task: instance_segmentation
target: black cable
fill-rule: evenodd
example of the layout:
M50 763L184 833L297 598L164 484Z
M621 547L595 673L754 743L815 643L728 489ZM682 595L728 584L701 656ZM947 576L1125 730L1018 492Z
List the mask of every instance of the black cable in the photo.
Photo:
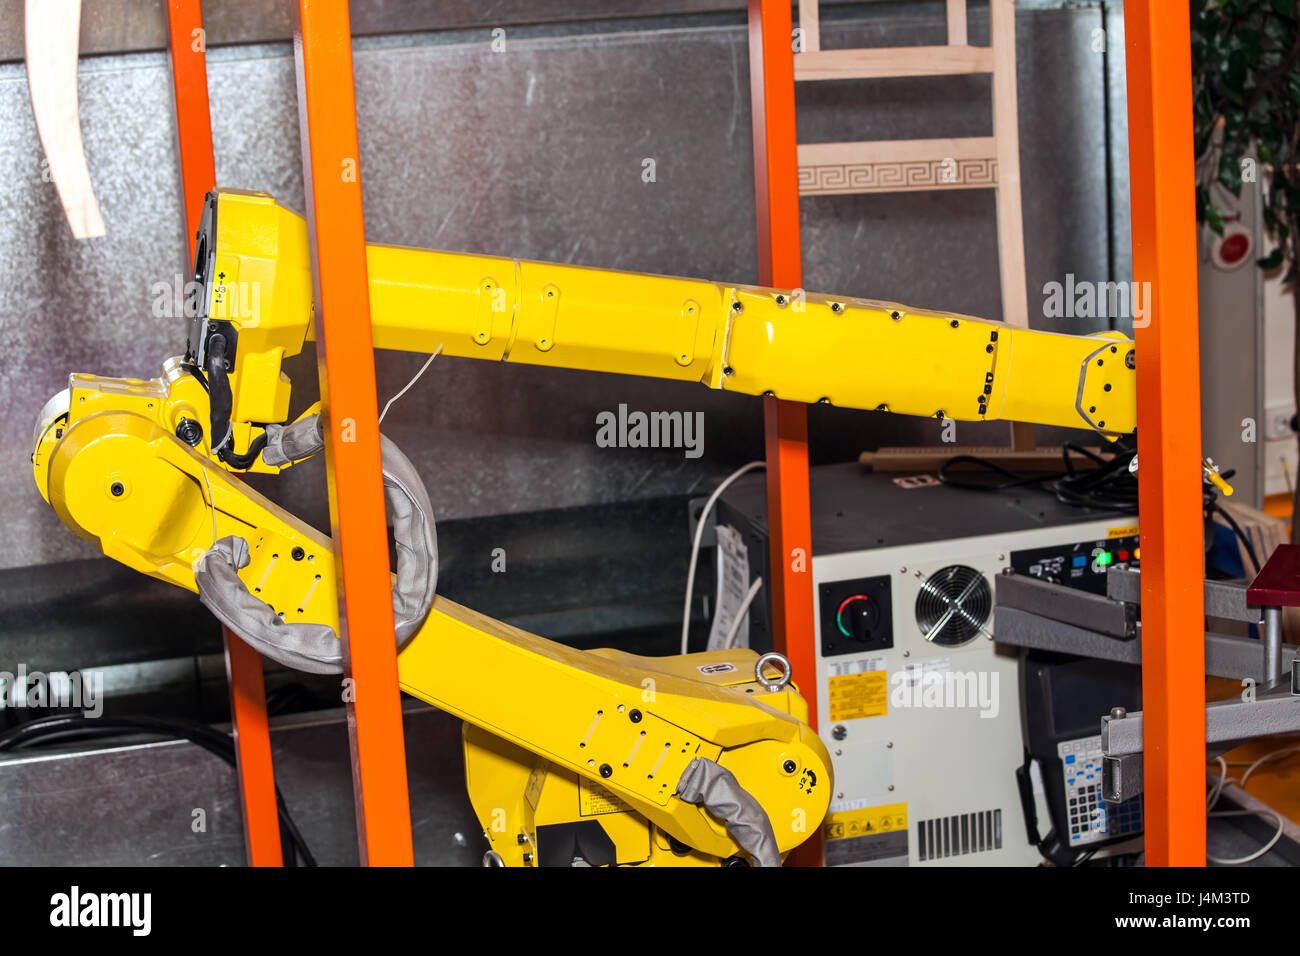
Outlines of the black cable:
M1208 506L1212 517L1215 512L1221 516L1233 531L1237 539L1241 542L1247 553L1253 566L1254 575L1259 573L1263 569L1255 550L1253 544L1235 519L1223 508L1216 501L1212 501Z
M210 391L209 385L207 379L202 370L199 366L193 363L186 362L181 364L181 368L189 372L201 385L205 393Z
M267 437L264 431L256 436L250 443L248 450L243 454L237 454L227 446L223 446L218 453L218 457L224 462L237 469L245 470L253 466L267 443Z
M1134 511L1138 506L1138 478L1128 470L1137 451L1121 438L1114 445L1115 453L1109 460L1082 446L1069 442L1062 444L1063 471L1033 475L1019 475L988 459L970 455L957 455L943 462L938 469L938 478L943 483L954 487L983 491L1000 491L1015 488L1040 486L1043 491L1051 493L1061 502L1073 506L1109 510ZM1215 514L1220 515L1244 549L1252 564L1254 573L1258 573L1262 566L1253 544L1237 522L1219 503L1217 491L1209 481L1203 481L1203 512L1208 528ZM1002 480L970 480L955 477L948 471L957 464L977 465ZM1080 469L1071 452L1094 462L1094 467ZM1221 474L1226 479L1233 475L1232 469Z
M30 721L0 735L0 752L15 750L37 743L49 743L57 740L94 738L141 732L188 740L237 768L234 740L231 736L204 725L167 721L146 717L108 717L92 718L60 715ZM306 866L317 866L316 861L290 814L282 794L276 786L277 811L282 830L286 865L296 865L299 854Z
M1137 506L1137 480L1128 470L1135 450L1116 441L1116 454L1108 460L1074 443L1066 443L1062 446L1063 470L1030 475L1019 475L988 459L970 455L958 455L943 462L938 469L938 479L949 486L982 491L1001 491L1015 488L1040 486L1064 503L1074 506L1118 510L1131 510ZM992 481L963 479L950 474L951 469L957 464L973 464L1003 479ZM1077 468L1071 452L1091 460L1096 467L1084 469Z
M984 491L998 491L1038 484L1062 476L1058 474L1049 473L1033 476L1019 476L988 459L963 453L948 459L940 464L937 474L938 479L943 483L953 487ZM957 464L974 464L1003 476L1008 480L1001 482L965 481L947 474L948 469Z

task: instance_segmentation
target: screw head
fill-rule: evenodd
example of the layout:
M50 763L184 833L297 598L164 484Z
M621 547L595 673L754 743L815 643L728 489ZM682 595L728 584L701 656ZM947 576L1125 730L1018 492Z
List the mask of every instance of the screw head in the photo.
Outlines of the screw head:
M637 709L632 709L629 713L629 719L634 723L639 723L642 719L642 713Z
M191 446L196 446L203 440L203 427L196 421L185 417L176 426L176 436Z
M526 834L522 833L517 834L517 843L522 846L528 842Z
M731 307L732 311L738 313L743 312L744 307L743 303L737 300L732 302Z
M1110 712L1110 717L1115 720L1124 719L1127 715L1126 709L1122 707L1113 707Z
M110 492L113 497L120 497L125 493L125 488L122 482L118 481L114 481L110 486Z
M305 555L303 548L296 546L291 550L291 556L294 561L301 561Z
M837 724L832 730L832 735L835 740L844 740L847 736L847 728L841 724Z
M960 322L956 319L952 319L950 322L950 327L955 329L959 327Z
M607 778L611 777L613 773L613 769L608 763L600 765L599 770L600 776L603 778Z
M787 759L783 762L782 767L783 771L788 774L792 774L797 770L797 765L793 759Z
M1131 349L1126 353L1125 360L1125 364L1128 369L1135 369L1135 351Z

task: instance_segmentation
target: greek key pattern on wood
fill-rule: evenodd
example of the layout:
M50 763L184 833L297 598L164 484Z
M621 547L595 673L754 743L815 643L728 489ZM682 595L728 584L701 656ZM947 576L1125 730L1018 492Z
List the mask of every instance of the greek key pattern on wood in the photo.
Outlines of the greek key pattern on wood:
M927 160L889 160L877 162L849 162L803 165L799 169L799 191L801 195L819 195L980 188L992 188L997 186L997 161L991 158L949 159Z

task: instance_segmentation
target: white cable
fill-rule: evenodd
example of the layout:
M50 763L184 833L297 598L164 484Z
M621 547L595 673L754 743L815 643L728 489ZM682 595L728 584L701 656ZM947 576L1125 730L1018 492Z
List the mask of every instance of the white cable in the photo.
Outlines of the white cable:
M1250 777L1263 763L1284 756L1295 753L1300 752L1300 745L1295 745L1279 749L1271 752L1258 759L1248 767L1241 777L1240 784L1243 788Z
M424 364L411 380L395 395L389 400L380 414L378 420L381 425L385 416L393 404L399 399L415 384L428 368L441 351L444 343L440 343Z
M1253 862L1267 854L1283 836L1285 831L1285 824L1281 815L1268 807L1260 809L1208 812L1206 817L1261 816L1270 816L1277 821L1278 829L1270 840L1257 850L1246 856L1233 859L1219 858L1207 852L1207 861L1226 866L1242 865ZM1207 797L1207 811L1211 810L1217 803L1228 780L1228 763L1221 755L1215 758L1221 768L1221 772ZM1271 752L1250 765L1246 773L1238 784L1243 787L1247 777L1259 766L1266 761L1291 752L1300 751L1300 746L1294 746Z
M689 565L684 604L681 641L681 651L683 655L688 653L690 614L690 605L700 545L709 514L720 495L737 479L752 470L766 467L766 461L755 461L742 466L725 479L714 491L701 511L694 537Z
M1221 772L1212 788L1207 796L1207 810L1212 809L1216 805L1223 788L1228 779L1228 764L1222 756L1218 756L1214 759L1220 764Z
M1271 816L1277 821L1278 829L1272 838L1258 850L1244 857L1232 859L1219 858L1207 853L1207 859L1214 863L1227 866L1240 865L1252 862L1267 854L1278 842L1285 833L1285 824L1281 814L1269 808L1254 810L1220 811L1207 814L1211 817L1223 817L1253 815L1264 816Z
M727 649L732 648L739 631L741 623L744 621L750 606L763 584L763 579L760 575L751 585L729 629L722 646Z

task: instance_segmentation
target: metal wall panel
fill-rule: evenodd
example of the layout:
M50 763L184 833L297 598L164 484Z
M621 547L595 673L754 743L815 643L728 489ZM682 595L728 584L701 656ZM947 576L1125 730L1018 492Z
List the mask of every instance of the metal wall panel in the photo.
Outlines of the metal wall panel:
M368 231L372 239L749 282L756 278L746 31L739 23L580 34L537 30L494 54L485 34L358 39L355 68ZM184 260L170 102L163 56L138 55L83 59L80 90L89 164L108 226L107 237L79 245L68 236L53 189L43 177L22 67L0 66L0 369L0 460L20 489L0 502L7 543L0 567L75 559L94 552L61 527L27 483L31 416L72 370L151 376L184 337L180 324L151 314L153 283L173 280ZM760 403L696 386L441 358L392 411L384 427L421 468L439 516L462 517L685 493L705 488L730 467L761 454ZM1097 9L1023 11L1019 14L1022 163L1031 292L1067 272L1104 278L1108 251L1104 220L1102 66L1086 46ZM996 315L999 301L992 196L985 192L804 199L808 286ZM209 65L218 176L224 185L265 189L300 208L302 193L292 59L287 44L214 49ZM810 85L799 92L804 138L987 132L987 81L976 78ZM595 414L624 402L633 408L705 412L705 455L690 461L680 451L595 448ZM939 438L934 423L819 407L811 411L816 460L842 460L881 443ZM942 6L881 4L879 14L830 10L822 28L826 47L942 36ZM325 492L319 463L257 485L318 525L325 526ZM423 361L417 356L381 353L377 360L381 399L397 392ZM299 408L315 397L313 356L290 362ZM962 426L962 441L1001 441L1005 428ZM645 158L656 159L656 183L640 180ZM987 18L976 10L971 33L982 38Z
M0 866L241 866L245 859L240 804L234 768L186 740L124 745L54 745L0 755L0 814L6 838L0 844ZM341 710L273 720L271 736L277 783L307 845L321 866L358 865L358 855L346 727ZM476 865L486 847L465 791L460 721L417 702L406 704L404 722L416 865Z

